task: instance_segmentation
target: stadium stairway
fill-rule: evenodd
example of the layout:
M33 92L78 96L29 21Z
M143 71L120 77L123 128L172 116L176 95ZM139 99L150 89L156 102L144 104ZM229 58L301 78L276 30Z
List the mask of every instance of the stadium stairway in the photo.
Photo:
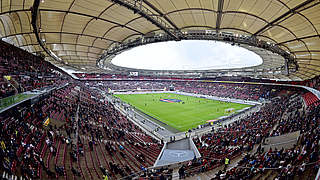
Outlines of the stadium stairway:
M92 168L94 173L93 173L95 177L95 178L102 179L103 175L99 169L99 165L100 165L96 158L94 158L93 154L94 148L93 146L92 150L90 148L86 149L88 150L87 154L89 154L88 162L91 162ZM86 143L88 146L86 147L89 147L89 141L87 139ZM96 145L92 145L94 146Z
M202 174L194 174L190 176L185 178L187 180L195 180L193 179L202 180L207 180L213 178L214 178L215 174L219 171L224 169L224 165L220 165L216 167L209 171L201 173ZM231 162L227 169L228 170L233 168L237 166L238 162L243 158L244 154L241 155L236 157L229 162ZM179 175L177 173L176 177L173 173L173 179L179 179ZM256 145L255 148L249 153L254 152L257 147Z
M144 154L146 154L146 151L141 150L141 149L129 144L129 143L123 141L119 142L117 142L110 140L102 140L102 142L109 143L110 143L115 147L116 151L114 151L111 157L109 154L104 157L102 157L102 159L106 158L109 162L110 160L114 163L115 162L120 165L124 167L127 165L133 170L136 171L140 171L141 166L145 167L149 167L153 165L157 157L154 153L154 152L151 153L151 157L147 156L146 155L145 162L141 162L137 161L136 157L139 153ZM94 150L97 145L99 149L100 143L101 142L96 142L96 146L94 144ZM124 148L125 149L121 150L120 151L119 145L121 144ZM94 162L100 167L101 163L97 161L98 162ZM90 139L86 136L80 136L85 139ZM151 150L155 148L150 148ZM102 156L104 155L103 153Z
M172 180L176 180L179 179L179 172L178 174L179 168L175 168L173 171L172 176Z
M221 172L224 168L224 165L219 165L206 172L204 172L200 174L195 174L196 170L195 172L194 170L200 167L196 167L193 171L191 176L184 178L187 180L192 180L196 179L201 180L205 180L209 179L214 178L216 173L221 170ZM232 160L231 158L230 164L227 169L228 170L229 170L237 166L238 162L245 156L245 154L241 154L237 156L235 156ZM260 144L256 144L250 152L247 153L252 154L253 154L256 152L259 145ZM179 179L179 175L178 174L176 175L173 174L173 179ZM256 178L260 180L261 177L260 176Z
M90 179L99 179L99 177L96 177L95 172L95 167L93 163L91 163L93 162L88 160L90 160L89 151L90 151L89 146L84 142L86 141L83 141L84 147L83 145L83 150L84 154L81 163L82 161L82 165L84 162L84 165L86 169L86 170L89 174Z
M109 165L109 161L110 162L114 163L114 161L112 157L113 156L108 155L106 151L102 149L101 144L100 142L97 142L98 146L97 144L98 148L97 148L100 153L97 154L100 154L100 158L102 154L103 160L101 158L101 164L104 164L103 168L104 166L110 173L112 177L116 177L116 176L111 169Z
M265 170L268 172L261 173L254 176L251 180L274 180L275 178L278 174L279 173L273 170Z
M24 178L20 176L21 177L19 177L15 175L9 175L8 173L4 172L3 171L2 177L1 175L2 179L13 180L28 180Z

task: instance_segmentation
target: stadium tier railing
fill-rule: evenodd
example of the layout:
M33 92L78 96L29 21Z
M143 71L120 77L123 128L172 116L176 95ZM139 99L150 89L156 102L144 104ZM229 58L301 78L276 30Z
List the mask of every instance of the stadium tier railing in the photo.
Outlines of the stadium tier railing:
M6 108L11 106L22 102L29 99L34 96L36 95L34 94L26 94L22 93L24 94L18 94L14 95L1 99L0 100L0 111L6 109Z
M316 178L314 179L316 180L320 180L320 169L319 167Z
M56 89L58 90L67 86L70 83L66 83L62 85L57 87L55 86L51 86L26 92L14 95L4 98L0 99L0 113L7 110L8 109L28 100L33 99L40 95L51 92L52 90Z

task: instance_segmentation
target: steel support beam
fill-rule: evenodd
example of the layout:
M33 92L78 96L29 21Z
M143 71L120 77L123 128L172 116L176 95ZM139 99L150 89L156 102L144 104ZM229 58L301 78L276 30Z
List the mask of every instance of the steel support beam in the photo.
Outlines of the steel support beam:
M179 36L174 32L170 29L170 25L168 24L160 18L158 17L150 16L146 10L148 9L142 5L142 1L144 0L110 0L110 1L118 4L127 8L135 13L139 13L138 14L146 19L168 34L174 39L176 40L180 40Z
M256 32L254 34L255 36L259 34L268 28L273 26L273 25L287 16L291 14L297 13L296 12L297 10L305 6L314 1L315 0L307 0L302 3L298 5L292 9L291 9L277 18L272 21L260 29Z
M320 35L310 35L312 36L307 36L298 38L285 41L281 42L280 42L276 45L279 45L291 42L296 41L304 40L305 39L319 37L320 39Z
M138 14L142 17L146 19L150 22L156 26L160 29L167 33L171 38L177 41L180 40L179 34L180 34L175 25L170 20L165 18L171 25L175 30L170 29L170 25L159 17L157 16L153 16L149 15L148 8L144 7L143 4L143 0L108 0L110 1L126 8L133 11L133 13L137 13ZM104 54L103 53L99 59L98 57L96 64L98 68L100 66L98 65L100 61L106 58L107 54L105 53ZM149 7L153 8L152 4L149 3ZM158 10L161 16L162 13ZM156 12L158 11L154 9Z
M87 45L88 44L78 44L72 43L62 42L64 43L59 43L59 45L65 45L63 44L67 45L71 45L80 46L92 48L103 50L105 50L105 49L100 47ZM38 44L26 44L24 45L18 47L32 46L38 45L40 44ZM50 43L46 43L46 45L58 44L56 42L52 42ZM60 50L63 51L68 51L66 50Z
M31 13L32 15L31 26L32 24L33 30L33 31L39 44L44 50L45 51L50 55L49 51L48 50L44 45L44 44L41 39L39 35L39 28L37 24L38 22L37 23L38 14L39 10L38 12L40 1L41 0L34 0L34 2Z
M311 66L318 67L320 68L320 65L312 64L305 63L299 62L297 63L300 64L307 66Z
M311 71L320 72L319 70L307 67L303 66L305 67L299 67L302 69L306 69ZM318 74L313 74L316 75L320 75Z
M216 32L219 33L221 24L222 16L223 7L224 3L224 0L219 0L218 3L217 20L216 18Z
M175 25L177 24L175 24L164 14L157 8L147 0L143 0L143 2L156 12L168 22L171 26L175 28L175 30L179 31L179 28Z
M61 61L61 59L56 58L58 57L53 56L52 52L51 52L46 48L44 43L43 42L40 37L38 23L37 25L38 16L40 1L41 0L34 0L34 3L31 11L32 17L31 24L33 28L34 33L39 44L42 49L51 57L56 61L60 63L64 63L65 65L65 62Z
M82 16L83 16L96 19L100 20L113 24L117 25L117 26L125 28L138 33L142 35L143 35L143 33L138 31L139 30L134 29L130 27L113 21L103 18L87 14L78 12L62 10L58 9L39 9L39 11L50 12L52 12L66 13Z
M50 32L52 31L44 32L43 31L40 33L45 34L59 34L76 35L83 36L87 37L96 38L107 41L121 43L118 41L102 37L100 37L88 34L82 34L70 32L64 32L54 31ZM0 39L5 38L6 38L19 35L25 35L32 34L35 32L25 32L21 33L11 34L6 36L0 37ZM62 43L57 43L60 44Z

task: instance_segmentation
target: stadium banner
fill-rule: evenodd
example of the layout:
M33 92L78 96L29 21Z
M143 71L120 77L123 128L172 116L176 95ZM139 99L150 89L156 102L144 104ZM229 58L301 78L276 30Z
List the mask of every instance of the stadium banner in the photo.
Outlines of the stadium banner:
M161 102L176 103L182 102L182 100L176 99L160 99Z
M129 75L132 76L138 76L140 74L137 72L129 72Z

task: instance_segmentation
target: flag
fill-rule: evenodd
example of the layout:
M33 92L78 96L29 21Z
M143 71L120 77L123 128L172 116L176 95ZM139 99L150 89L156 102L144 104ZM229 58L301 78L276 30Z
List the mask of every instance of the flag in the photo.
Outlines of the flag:
M48 126L48 125L50 122L50 118L48 116L43 123L44 126Z
M1 141L1 147L4 151L6 148L4 141Z
M9 81L11 80L11 76L2 76Z

